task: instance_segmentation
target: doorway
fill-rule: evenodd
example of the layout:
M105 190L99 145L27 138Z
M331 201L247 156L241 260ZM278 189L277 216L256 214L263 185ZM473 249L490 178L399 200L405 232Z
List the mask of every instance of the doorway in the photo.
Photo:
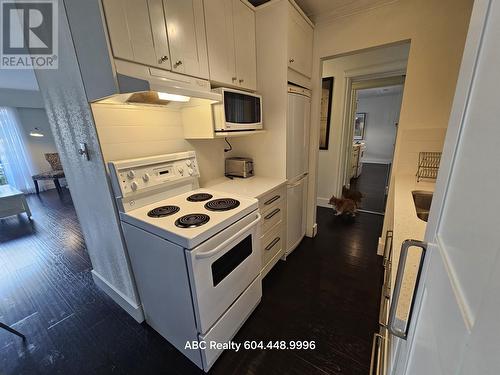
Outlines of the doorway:
M344 185L352 191L356 191L362 193L362 199L357 210L364 212L378 214L383 214L385 210L391 171L404 86L404 76L397 76L381 79L369 80L352 83L353 108L350 109L351 116L352 146L352 152L347 155L346 160L347 164Z
M318 157L317 190L317 206L332 208L329 203L332 196L341 197L344 187L359 189L367 198L358 205L359 209L372 213L382 214L385 210L386 192L390 175L402 95L410 47L410 42L403 42L395 45L390 45L323 60L322 69L323 82L330 82L333 88L323 90L322 97L327 94L327 99L322 99L320 118L326 123L321 127L319 137L320 141ZM365 103L375 96L381 102L392 99L390 114L384 108L376 114L369 113ZM357 123L355 113L359 113ZM370 143L365 137L371 137Z

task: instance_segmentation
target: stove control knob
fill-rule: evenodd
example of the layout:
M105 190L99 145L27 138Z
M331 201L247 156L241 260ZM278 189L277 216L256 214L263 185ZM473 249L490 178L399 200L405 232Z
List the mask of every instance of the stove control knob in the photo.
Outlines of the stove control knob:
M186 160L186 164L188 167L191 166L191 160Z
M178 172L182 175L184 174L184 170L183 167L179 166L178 168Z
M133 181L131 184L131 189L134 191L136 191L138 187L138 186L137 182Z
M132 170L131 170L127 173L127 177L130 179L133 179L135 176L135 172Z
M193 170L194 169L190 168L188 170L189 175L193 175Z
M150 179L150 175L147 173L145 173L142 178L144 182L148 182Z

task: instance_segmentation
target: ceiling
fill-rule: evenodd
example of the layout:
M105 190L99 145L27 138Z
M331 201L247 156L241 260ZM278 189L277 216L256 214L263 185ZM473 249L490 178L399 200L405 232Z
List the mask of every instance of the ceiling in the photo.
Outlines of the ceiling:
M0 89L7 89L30 90L38 90L38 86L36 78L34 73L32 69L0 69Z
M359 90L358 93L358 98L363 98L375 96L379 96L392 95L400 94L403 90L403 85L397 85L393 86L381 87Z
M304 12L315 23L327 20L354 14L371 9L386 5L397 1L399 0L295 0L296 2ZM255 6L261 5L269 0L248 0Z

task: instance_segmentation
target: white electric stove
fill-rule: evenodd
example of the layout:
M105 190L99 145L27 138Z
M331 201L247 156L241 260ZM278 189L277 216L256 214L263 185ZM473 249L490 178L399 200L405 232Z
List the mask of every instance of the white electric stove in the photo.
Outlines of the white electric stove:
M181 153L118 161L109 163L110 175L122 223L123 232L136 282L147 322L203 370L208 371L223 350L213 346L211 342L224 343L232 338L260 301L262 294L260 272L261 265L258 203L256 199L199 188L198 181L199 171L195 153L191 151Z

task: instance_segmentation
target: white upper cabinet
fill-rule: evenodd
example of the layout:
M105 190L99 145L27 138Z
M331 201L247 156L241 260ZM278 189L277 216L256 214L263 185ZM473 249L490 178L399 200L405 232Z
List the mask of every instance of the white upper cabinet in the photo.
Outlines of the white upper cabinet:
M203 4L202 0L163 0L167 28L167 32L170 50L171 64L173 72L180 73L203 78L208 78L209 72L204 17Z
M255 30L255 15L253 10L239 0L204 0L209 65L210 69L210 80L219 83L234 87L239 87L252 90L256 90L256 63Z
M234 28L234 33L236 65L236 73L238 81L238 85L245 88L256 90L256 48L255 25L255 12L239 0L233 0Z
M292 4L288 3L288 67L301 74L309 78L312 76L312 60L313 38L313 28Z
M166 69L171 69L167 35L163 11L162 0L103 0L103 3L113 55L117 58Z
M113 56L117 58L197 77L208 78L209 74L203 5L203 0L103 0L104 11L110 39Z

